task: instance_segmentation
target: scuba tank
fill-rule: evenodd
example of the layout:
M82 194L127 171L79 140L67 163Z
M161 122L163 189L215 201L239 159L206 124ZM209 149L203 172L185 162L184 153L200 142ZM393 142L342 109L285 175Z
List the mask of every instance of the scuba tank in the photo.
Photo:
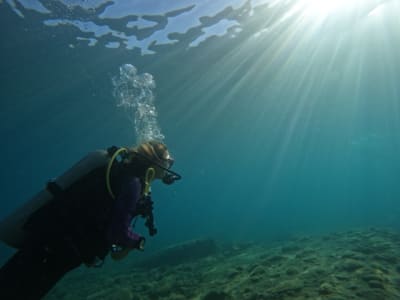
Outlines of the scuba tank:
M46 204L55 200L59 194L67 191L70 187L96 169L105 167L106 171L106 189L110 197L114 200L115 196L111 187L111 171L113 164L119 156L122 160L128 152L127 148L113 146L105 150L98 150L90 153L84 157L70 169L60 176L55 179L48 182L45 188L24 204L4 219L0 221L0 240L10 246L18 249L22 247L29 237L28 233L24 230L24 226L33 214ZM167 184L171 184L177 180L181 180L181 176L155 161L136 151L135 154L142 157L150 163L150 165L155 165L166 172L162 181ZM155 169L151 167L147 169L144 180L145 190L142 196L146 199L151 200L149 196L151 182L154 178L155 174ZM155 235L157 231L154 227L152 209L147 211L142 216L146 218L146 226L148 227L150 235Z
M27 237L23 227L26 222L31 215L45 204L54 199L54 186L59 190L66 190L75 182L95 169L109 164L111 157L109 153L105 150L97 150L90 153L84 157L63 174L48 183L46 187L4 219L0 221L0 240L7 244L9 246L18 249L22 247Z

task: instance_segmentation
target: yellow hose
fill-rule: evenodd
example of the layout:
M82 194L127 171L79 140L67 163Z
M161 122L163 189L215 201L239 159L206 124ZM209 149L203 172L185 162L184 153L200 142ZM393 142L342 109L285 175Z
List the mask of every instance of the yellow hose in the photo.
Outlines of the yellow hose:
M150 187L151 183L154 179L155 175L155 169L153 168L148 168L146 172L145 178L145 182L144 195L146 196L148 195L150 191Z
M115 152L111 158L108 164L106 172L106 183L107 189L110 195L114 200L115 198L115 196L111 188L111 186L110 175L112 166L117 156L121 154L122 152L126 152L127 154L128 150L125 148L121 148Z

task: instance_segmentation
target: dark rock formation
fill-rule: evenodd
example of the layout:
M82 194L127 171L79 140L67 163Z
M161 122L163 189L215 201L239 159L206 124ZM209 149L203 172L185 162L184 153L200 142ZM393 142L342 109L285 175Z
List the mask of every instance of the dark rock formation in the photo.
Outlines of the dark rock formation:
M215 242L211 239L197 239L180 244L174 245L160 251L140 262L136 266L144 268L152 268L157 267L177 265L185 263L194 261L214 254L217 252L217 247Z

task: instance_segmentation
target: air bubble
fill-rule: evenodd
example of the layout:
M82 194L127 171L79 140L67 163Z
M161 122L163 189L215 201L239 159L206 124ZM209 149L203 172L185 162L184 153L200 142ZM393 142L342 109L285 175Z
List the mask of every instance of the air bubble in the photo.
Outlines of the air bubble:
M136 136L137 143L150 140L154 140L163 141L165 137L161 132L157 119L158 114L154 102L155 98L153 90L156 86L155 80L152 75L148 73L138 74L137 68L130 64L124 64L119 69L119 74L113 77L112 81L114 88L113 95L117 102L117 107L121 107L127 111L129 117L133 122L134 129Z

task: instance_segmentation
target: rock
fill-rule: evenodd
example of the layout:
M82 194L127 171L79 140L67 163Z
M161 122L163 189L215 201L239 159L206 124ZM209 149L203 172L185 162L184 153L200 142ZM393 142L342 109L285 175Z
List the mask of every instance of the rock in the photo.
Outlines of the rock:
M313 281L318 280L323 277L327 275L327 270L323 268L316 266L317 267L312 267L301 273L302 278L306 280L311 280Z
M296 253L296 258L301 258L299 259L307 257L312 256L315 254L315 251L311 249L305 249L303 250L297 254Z
M288 246L284 246L281 248L281 252L285 254L290 253L292 253L300 250L301 248L295 245L286 245Z
M186 296L179 294L173 294L169 296L168 300L186 300L187 298Z
M361 253L365 255L369 255L375 253L375 249L372 248L367 245L359 245L357 246L356 246L351 249L352 251Z
M215 243L212 239L200 239L196 240L190 241L184 243L172 246L160 251L159 252L136 264L136 266L146 268L151 268L169 265L169 266L181 264L193 261L212 255L216 254L217 250L217 247Z
M368 280L368 285L372 288L384 289L384 286L382 282L377 280L370 280L369 282Z
M255 267L251 272L250 275L252 277L257 276L261 276L265 274L266 273L265 269L260 266Z
M334 289L332 285L329 283L325 282L321 284L319 288L319 293L322 295L328 295L333 293Z
M382 277L374 274L368 274L370 273L366 274L365 273L361 275L361 279L367 282L374 281L382 282Z
M363 264L353 259L346 259L342 262L339 262L335 267L336 269L348 272L353 272L363 267Z
M359 289L360 287L354 283L351 283L347 288L350 290L355 291Z
M229 278L227 279L232 279L240 275L242 273L236 270L233 271L229 272L227 276Z
M295 280L288 280L280 282L278 285L273 288L272 287L272 292L276 295L278 295L282 297L283 300L283 295L294 295L300 291L303 287L303 283L302 281L298 279L293 279Z
M320 237L315 237L302 244L297 244L290 241L286 243L261 245L243 250L234 250L224 255L218 242L218 253L215 244L203 240L199 244L193 241L171 247L150 257L150 264L159 268L134 268L133 261L140 259L139 255L135 256L121 270L115 269L113 265L105 266L107 272L101 273L84 269L75 272L49 294L46 300L70 300L77 299L100 300L112 299L133 300L149 299L178 300L188 299L207 300L288 300L292 299L337 300L357 299L367 300L400 299L400 258L394 258L400 251L400 234L396 234L397 241L391 241L391 246L385 243L390 240L374 231L369 235L364 230L345 235L341 233L323 243ZM375 249L369 255L351 250L358 247L367 253L369 245ZM316 262L308 265L304 260ZM292 245L301 247L298 251ZM383 245L380 252L375 251Z
M231 300L232 298L230 295L224 292L218 291L210 291L201 299L204 300Z
M129 289L125 288L115 288L111 289L101 290L95 293L88 296L86 300L100 300L104 299L111 300L131 300L133 296L133 295Z
M293 268L294 267L290 267L286 270L286 274L290 276L293 276L298 274L298 273L297 269Z
M309 257L303 258L303 262L309 264L314 264L318 262L318 258L313 256Z
M275 255L273 256L272 256L266 259L266 263L267 262L272 264L281 262L285 260L287 258L284 256L279 255Z
M271 298L267 295L260 293L253 293L248 296L244 298L246 299L244 300L271 300Z
M349 259L362 260L363 258L360 254L352 251L346 251L340 256L344 259Z
M245 269L241 266L238 266L234 269L239 272L240 272L244 270Z
M388 298L384 291L380 289L366 289L358 291L355 294L358 298L355 299L375 300L392 299L397 299L395 298Z
M350 275L341 273L339 274L335 274L334 277L335 278L340 281L345 281L349 280L349 276Z
M388 263L391 264L397 264L398 260L397 256L394 254L387 253L385 254L377 254L373 256L374 259L379 261L383 261Z

